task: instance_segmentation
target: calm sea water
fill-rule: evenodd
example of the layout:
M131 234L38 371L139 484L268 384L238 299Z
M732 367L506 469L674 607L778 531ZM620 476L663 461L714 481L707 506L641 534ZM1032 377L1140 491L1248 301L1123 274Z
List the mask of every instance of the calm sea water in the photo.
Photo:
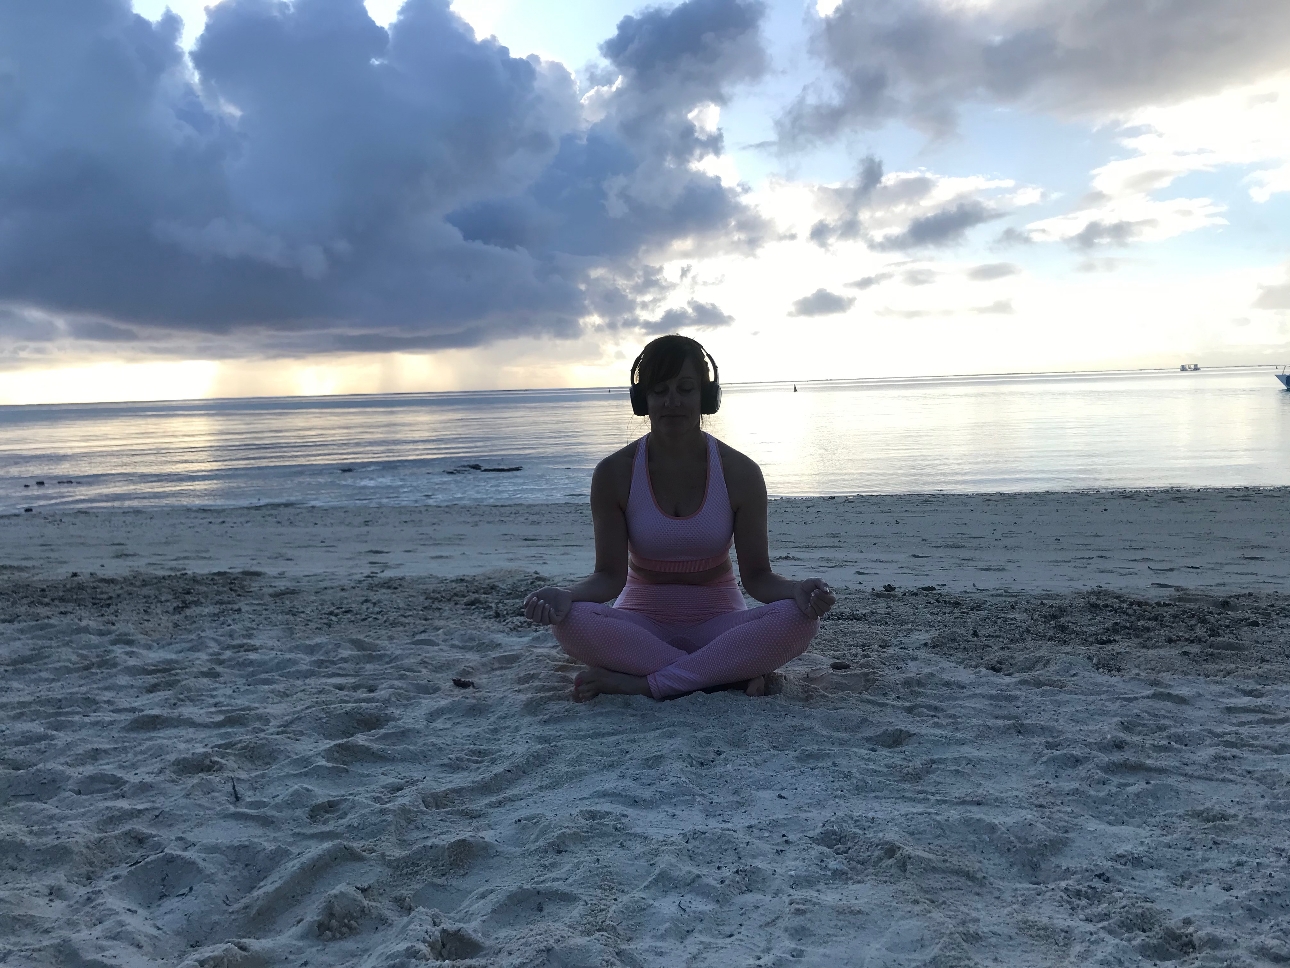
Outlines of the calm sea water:
M567 390L13 407L0 407L0 512L43 507L229 506L265 503L364 504L538 503L586 499L595 461L646 432L646 421L632 416L624 390ZM1173 486L1290 485L1290 394L1264 369L1210 369L1197 373L1155 372L845 381L805 384L727 386L722 410L707 426L711 432L761 462L772 495L1000 491ZM509 473L461 468L467 465L523 468Z

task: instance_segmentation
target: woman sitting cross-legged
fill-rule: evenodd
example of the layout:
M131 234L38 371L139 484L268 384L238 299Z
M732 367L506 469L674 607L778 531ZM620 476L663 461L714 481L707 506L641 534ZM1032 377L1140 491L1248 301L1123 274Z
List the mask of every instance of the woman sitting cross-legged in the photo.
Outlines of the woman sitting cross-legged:
M694 340L671 334L651 341L631 366L631 398L634 412L651 420L648 435L599 462L590 487L596 560L594 573L569 588L543 587L525 599L526 617L551 626L565 652L591 667L575 677L574 700L585 701L600 693L641 694L660 699L715 686L741 684L749 696L765 693L765 676L805 650L837 598L822 579L793 581L774 574L769 565L766 486L758 464L701 430L701 415L716 412L720 404L719 373L711 356ZM764 606L748 609L736 581L729 554L733 539L744 589Z

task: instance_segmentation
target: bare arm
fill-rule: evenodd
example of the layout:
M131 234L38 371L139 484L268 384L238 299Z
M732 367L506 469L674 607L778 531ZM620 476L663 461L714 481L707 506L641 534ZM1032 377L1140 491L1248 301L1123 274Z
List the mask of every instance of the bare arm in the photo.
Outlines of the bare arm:
M625 495L621 495L618 468L611 463L617 455L599 463L593 474L591 489L591 502L595 548L595 565L592 573L569 588L572 601L604 602L616 598L625 586L628 564L628 538L625 515Z
M735 517L734 536L741 580L744 588L754 599L764 603L793 599L805 615L816 618L823 616L836 601L836 596L822 579L793 580L776 574L771 568L768 545L768 499L764 477L759 466L749 458L723 445L723 467Z
M623 462L624 451L620 451L601 461L593 473L591 488L591 501L595 547L595 566L593 572L568 588L548 586L534 592L525 600L525 615L531 620L544 624L556 624L565 618L574 602L585 601L601 603L616 598L626 583L628 559L628 540L625 513L625 506L630 485L631 461Z

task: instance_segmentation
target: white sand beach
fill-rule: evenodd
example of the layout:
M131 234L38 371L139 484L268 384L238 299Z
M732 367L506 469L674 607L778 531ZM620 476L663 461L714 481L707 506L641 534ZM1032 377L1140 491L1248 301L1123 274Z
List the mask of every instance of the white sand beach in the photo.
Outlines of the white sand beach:
M337 509L282 506L223 511L36 512L0 518L0 964L25 968L328 966L651 966L1252 965L1290 962L1290 491L1276 489L871 497L773 501L771 551L784 575L826 577L842 594L811 650L786 669L776 695L697 694L662 703L633 696L569 702L574 664L518 612L526 591L591 567L590 516L582 505Z

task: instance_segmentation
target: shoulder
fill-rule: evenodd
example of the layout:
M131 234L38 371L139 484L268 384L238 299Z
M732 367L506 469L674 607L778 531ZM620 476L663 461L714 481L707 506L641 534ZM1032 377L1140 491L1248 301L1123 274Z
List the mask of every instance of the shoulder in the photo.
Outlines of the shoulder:
M717 439L718 452L722 463L722 471L726 481L727 490L736 501L765 493L764 478L760 467L756 461Z
M619 499L620 503L625 503L630 489L637 442L633 442L602 459L597 465L592 475L592 485L593 497L598 494Z

